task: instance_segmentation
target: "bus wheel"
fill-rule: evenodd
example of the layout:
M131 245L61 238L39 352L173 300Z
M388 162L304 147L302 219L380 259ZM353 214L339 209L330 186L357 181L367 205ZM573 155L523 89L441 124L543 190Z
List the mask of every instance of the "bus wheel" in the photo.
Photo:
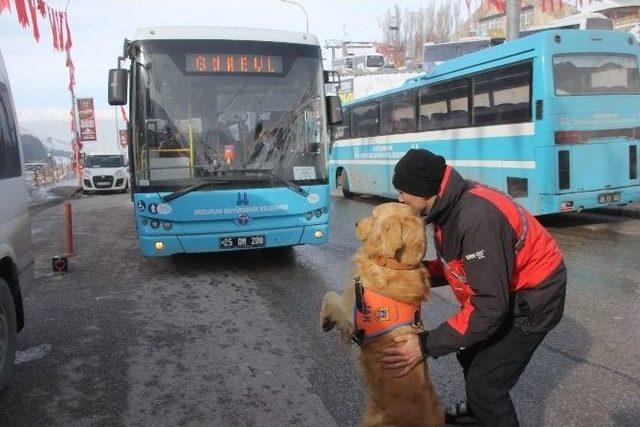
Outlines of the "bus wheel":
M8 385L10 376L13 371L16 347L16 312L13 298L8 285L4 280L0 278L0 392Z
M356 194L350 191L349 190L349 185L348 178L347 174L345 170L341 170L341 171L338 177L338 183L342 190L343 196L346 198L350 198L352 197Z

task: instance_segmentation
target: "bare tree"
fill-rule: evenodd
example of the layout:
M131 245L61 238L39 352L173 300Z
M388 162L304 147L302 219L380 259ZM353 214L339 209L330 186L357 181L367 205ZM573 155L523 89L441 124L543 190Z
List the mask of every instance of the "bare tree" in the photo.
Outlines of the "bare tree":
M384 43L394 46L396 54L394 60L397 65L403 65L405 59L411 59L417 62L421 62L424 44L428 42L439 43L449 41L452 36L461 24L460 3L456 0L449 0L436 6L435 2L430 2L427 6L414 10L405 9L402 13L397 4L385 12L379 21Z

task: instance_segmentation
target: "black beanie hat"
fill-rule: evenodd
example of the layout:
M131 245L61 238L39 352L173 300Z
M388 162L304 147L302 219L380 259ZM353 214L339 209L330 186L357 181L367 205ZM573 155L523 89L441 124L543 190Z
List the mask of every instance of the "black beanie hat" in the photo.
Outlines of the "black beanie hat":
M394 170L393 181L393 186L400 191L416 196L429 198L439 193L441 183L446 167L446 163L444 158L429 151L424 149L410 149L397 163Z

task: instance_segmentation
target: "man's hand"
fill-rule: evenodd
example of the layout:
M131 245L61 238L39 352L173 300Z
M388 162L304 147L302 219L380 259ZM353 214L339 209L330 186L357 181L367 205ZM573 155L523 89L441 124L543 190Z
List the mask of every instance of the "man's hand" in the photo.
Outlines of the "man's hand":
M382 352L386 355L379 360L380 366L386 369L392 369L397 370L394 377L401 377L406 375L417 365L423 361L418 335L412 334L397 336L394 340L397 345L383 349Z

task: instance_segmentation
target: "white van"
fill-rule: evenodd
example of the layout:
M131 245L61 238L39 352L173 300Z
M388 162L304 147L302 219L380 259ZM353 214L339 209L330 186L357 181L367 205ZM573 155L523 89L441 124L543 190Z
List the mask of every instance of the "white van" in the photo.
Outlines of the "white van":
M115 192L126 192L129 185L129 178L124 156L123 154L116 152L109 152L107 153L89 153L85 156L83 164L84 166L83 172L82 187L84 193L88 193L100 191Z
M27 194L22 165L22 152L16 118L6 70L0 52L0 391L6 386L13 368L16 346L16 333L21 330L24 324L23 300L34 282L34 255L31 243L31 235L27 201Z

